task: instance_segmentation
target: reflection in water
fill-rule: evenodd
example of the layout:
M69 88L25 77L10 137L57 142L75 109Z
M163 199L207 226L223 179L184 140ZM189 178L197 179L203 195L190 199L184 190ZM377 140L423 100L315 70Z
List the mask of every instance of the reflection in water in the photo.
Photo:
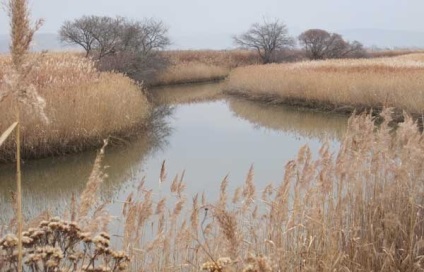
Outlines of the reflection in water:
M218 100L223 98L222 89L223 83L219 83L209 84L201 83L199 84L181 85L173 86L161 87L153 89L150 93L155 104L164 105L180 105L199 102L210 101Z
M237 116L250 122L258 127L262 127L285 132L292 133L295 135L323 140L327 139L340 141L347 127L346 117L328 113L318 112L314 112L306 110L297 110L296 108L280 105L272 105L255 102L240 98L231 97L227 99L230 108Z
M37 160L26 162L23 166L23 207L26 218L32 218L40 213L40 211L49 210L55 214L61 214L64 204L69 202L73 193L78 197L85 186L93 166L97 151L94 150L62 157ZM123 183L139 175L142 169L138 168L150 155L166 146L166 138L170 132L167 119L171 112L168 107L162 106L155 110L151 128L149 133L139 137L129 144L111 146L107 148L103 162L106 167L105 172L108 176L103 185L102 192L102 199L113 200L114 195ZM0 165L0 225L8 221L12 217L11 192L15 191L15 165Z
M308 143L312 150L318 150L323 140L327 137L331 139L332 146L336 147L348 119L331 115L297 111L291 108L263 105L222 95L220 84L189 85L156 89L152 90L152 97L157 106L155 112L150 133L128 144L107 148L104 164L110 166L105 170L109 176L102 189L102 199L113 202L108 208L112 215L119 215L126 196L135 189L142 178L146 176L146 188L155 190L155 196L168 195L167 187L174 176L185 170L186 194L191 195L205 190L209 199L215 199L219 191L219 183L225 175L229 174L230 191L244 182L248 169L254 164L256 185L259 189L266 184L279 182L283 176L284 164L295 157L300 147ZM24 166L24 207L26 216L30 218L47 209L60 215L73 193L79 196L88 178L96 155L94 151L58 158L53 158L26 162ZM0 225L8 222L12 215L10 192L15 186L15 171L13 165L1 165L0 170ZM166 160L168 178L164 185L159 186L158 177L163 160ZM115 227L120 228L119 223L115 223Z

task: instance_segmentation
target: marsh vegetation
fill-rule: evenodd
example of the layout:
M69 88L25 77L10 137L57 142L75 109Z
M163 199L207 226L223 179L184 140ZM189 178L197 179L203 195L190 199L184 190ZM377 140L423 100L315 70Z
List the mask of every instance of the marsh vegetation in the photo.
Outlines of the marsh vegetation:
M414 118L423 114L424 54L387 53L402 56L373 59L337 59L346 56L365 57L361 43L344 41L340 35L319 30L308 31L301 35L305 50L296 51L283 23L253 24L250 30L234 38L239 44L257 50L161 52L169 43L166 26L160 21L150 20L138 22L119 17L84 17L64 24L61 31L63 41L84 45L86 56L76 53L29 53L32 37L43 21L38 21L31 27L27 0L9 0L8 5L11 22L11 55L0 56L0 115L0 162L16 161L16 165L0 164L0 271L196 271L223 272L322 271L422 271L424 267L424 135ZM225 83L151 89L148 93L143 85L165 85L221 79L229 75ZM375 114L355 114L349 117L319 112L315 109L348 112L378 108L379 116L377 126ZM310 50L317 33L331 51ZM325 60L259 65L259 61L265 63L300 60L306 57ZM75 156L57 158L53 156L86 151ZM264 42L266 47L257 45L258 37ZM51 157L35 161L29 158ZM231 96L227 94L236 94L249 99Z
M424 65L422 61L422 54L414 54L389 58L367 59L356 60L354 59L315 61L310 61L287 64L274 64L262 66L252 66L244 67L233 70L228 79L225 88L226 92L275 103L284 103L312 108L319 108L332 111L344 111L351 112L356 109L362 110L367 109L381 109L385 107L393 107L399 111L404 111L417 116L421 115L424 104L422 92Z
M114 137L123 138L133 135L146 125L150 114L150 105L139 86L135 82L121 74L109 72L98 72L93 62L89 60L72 53L51 53L47 54L35 54L30 56L32 62L37 62L26 78L38 91L39 95L46 101L45 113L49 118L49 123L45 122L31 111L22 111L22 154L24 159L41 157L71 153L102 145L104 139L110 136ZM10 97L5 97L0 108L2 119L0 123L0 131L4 131L13 122L15 115L14 109L16 105ZM12 138L0 147L0 161L14 161L15 140ZM4 81L7 68L11 61L9 56L3 55L0 59L2 70L0 74Z

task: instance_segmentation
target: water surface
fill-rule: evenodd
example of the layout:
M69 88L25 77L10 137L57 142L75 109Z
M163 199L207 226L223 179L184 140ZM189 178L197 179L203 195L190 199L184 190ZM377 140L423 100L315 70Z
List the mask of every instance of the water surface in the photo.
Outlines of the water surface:
M158 104L158 109L170 109L169 113L160 117L158 133L152 133L142 136L128 144L108 148L104 162L108 167L105 171L109 176L102 189L102 198L115 204L110 205L110 212L119 214L121 203L145 176L147 188L160 191L159 178L162 162L166 161L167 184L171 182L175 175L185 172L184 180L187 187L186 192L189 196L203 191L211 198L216 197L221 180L228 174L231 188L242 185L249 169L253 164L256 183L259 189L271 182L278 183L283 177L285 164L295 157L300 147L307 143L315 153L324 141L329 141L333 149L336 149L346 127L347 117L308 111L301 111L295 108L280 106L272 106L233 97L226 97L220 93L221 87L220 83L160 88L152 91L153 100ZM54 213L62 213L69 202L72 194L79 195L83 189L91 170L96 155L93 151L64 157L24 162L23 169L24 207L26 217L30 218L47 209ZM13 214L10 197L15 185L14 180L15 176L13 165L0 165L0 223L7 224Z

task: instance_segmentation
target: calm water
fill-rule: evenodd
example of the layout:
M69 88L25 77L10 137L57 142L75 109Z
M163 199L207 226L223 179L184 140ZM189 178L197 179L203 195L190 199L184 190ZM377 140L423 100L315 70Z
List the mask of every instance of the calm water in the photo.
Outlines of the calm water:
M290 107L272 106L237 98L220 95L221 84L198 85L162 88L154 90L153 97L161 109L168 113L158 119L157 132L142 137L125 146L115 146L107 149L104 164L109 167L105 170L109 176L102 189L102 197L112 203L109 207L112 214L120 214L121 203L145 176L147 187L159 191L159 175L162 162L166 159L167 184L171 182L174 176L185 171L186 194L190 195L204 190L211 199L217 194L221 180L228 174L231 187L239 186L243 183L251 165L254 165L255 181L259 188L271 182L278 183L283 176L284 165L295 157L299 148L307 143L316 152L324 141L330 141L332 148L336 149L346 127L347 121L346 117L307 111L299 111ZM27 217L32 217L47 209L54 213L59 214L63 212L73 193L78 196L83 189L97 152L87 152L70 156L25 162L23 167L24 209ZM13 213L10 200L11 192L14 188L14 165L0 165L0 225L9 221Z

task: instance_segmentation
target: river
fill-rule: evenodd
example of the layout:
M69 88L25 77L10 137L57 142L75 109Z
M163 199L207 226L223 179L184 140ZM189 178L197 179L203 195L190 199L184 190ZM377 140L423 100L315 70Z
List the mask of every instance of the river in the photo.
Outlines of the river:
M221 83L214 83L157 88L152 91L152 98L161 110L157 122L155 132L140 137L131 142L107 148L104 163L108 176L102 188L101 197L110 202L109 211L118 215L127 196L145 178L147 188L160 191L159 177L162 164L165 160L167 179L163 182L169 184L175 176L184 173L184 181L186 185L186 194L190 196L197 192L205 192L211 199L216 198L221 180L228 174L230 189L243 184L249 169L253 164L255 184L260 188L271 182L278 183L283 177L285 164L295 157L300 147L307 143L315 154L322 144L328 140L333 150L337 148L347 125L347 120L345 116L301 110L279 105L267 105L221 94ZM63 214L66 210L72 195L78 196L82 191L88 178L96 155L95 150L69 156L30 161L25 161L23 165L23 205L26 219L34 217L47 209L53 214ZM0 165L0 224L7 225L13 214L11 195L15 185L14 165Z

